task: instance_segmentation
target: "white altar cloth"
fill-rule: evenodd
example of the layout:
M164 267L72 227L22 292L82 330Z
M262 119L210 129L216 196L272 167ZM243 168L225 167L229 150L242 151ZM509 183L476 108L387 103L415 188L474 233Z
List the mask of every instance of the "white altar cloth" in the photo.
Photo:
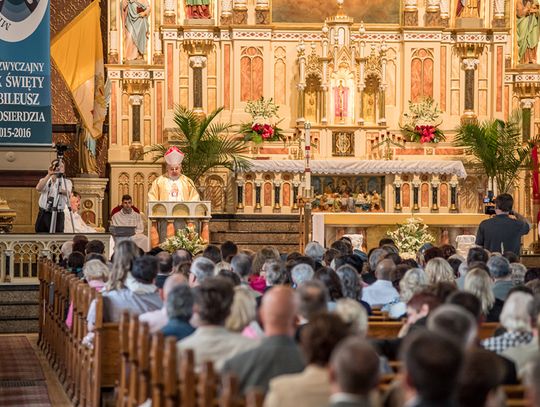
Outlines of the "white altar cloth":
M438 160L408 161L384 160L311 160L310 165L312 174L317 175L374 175L397 174L422 174L455 175L460 178L466 178L467 174L462 161L446 161ZM305 161L301 160L250 160L251 166L246 172L279 172L300 173L304 172Z

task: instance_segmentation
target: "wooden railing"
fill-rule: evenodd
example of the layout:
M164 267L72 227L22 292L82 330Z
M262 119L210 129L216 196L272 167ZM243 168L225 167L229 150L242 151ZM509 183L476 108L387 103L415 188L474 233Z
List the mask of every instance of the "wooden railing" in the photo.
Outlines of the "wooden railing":
M57 262L60 256L60 249L65 242L73 239L74 234L0 234L0 283L29 284L38 284L38 264L40 259L44 257ZM109 258L110 234L97 233L87 235L90 240L99 240L105 244L105 255Z

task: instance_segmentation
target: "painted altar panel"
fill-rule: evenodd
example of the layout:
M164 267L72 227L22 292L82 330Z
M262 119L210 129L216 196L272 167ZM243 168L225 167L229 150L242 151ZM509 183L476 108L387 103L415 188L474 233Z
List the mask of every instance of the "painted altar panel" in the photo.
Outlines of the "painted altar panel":
M337 11L337 6L335 0L320 0L316 3L311 0L272 0L272 19L274 23L284 22L295 23L322 23L330 15L335 15ZM345 3L344 11L348 16L353 17L356 22L387 24L398 24L400 20L400 2L396 0L384 1L386 0L355 0L357 1Z

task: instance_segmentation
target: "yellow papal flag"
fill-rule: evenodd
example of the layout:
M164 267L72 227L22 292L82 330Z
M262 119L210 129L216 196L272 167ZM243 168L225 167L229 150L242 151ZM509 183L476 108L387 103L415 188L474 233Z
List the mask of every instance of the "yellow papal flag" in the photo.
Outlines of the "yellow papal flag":
M84 124L94 139L99 138L102 134L103 123L106 115L106 105L104 85L104 68L102 38L100 27L100 9L99 0L95 0L87 7L60 32L53 39L51 45L51 57L70 90Z

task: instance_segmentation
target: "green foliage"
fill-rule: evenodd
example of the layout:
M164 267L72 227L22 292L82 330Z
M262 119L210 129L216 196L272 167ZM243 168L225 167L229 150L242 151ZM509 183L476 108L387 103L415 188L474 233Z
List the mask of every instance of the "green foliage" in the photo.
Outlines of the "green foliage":
M222 166L231 170L245 170L250 168L249 159L244 154L248 151L244 141L235 139L229 132L233 124L215 122L215 119L224 108L219 108L205 117L201 117L194 111L182 106L177 106L174 115L174 121L177 127L176 132L171 139L170 143L178 146L185 155L182 164L182 172L197 184L199 179L208 171L214 168ZM160 144L156 144L149 147L144 154L153 153L155 162L163 157L169 146Z
M194 256L202 252L207 244L200 236L195 230L194 227L189 227L189 226L182 229L178 229L174 236L168 238L159 246L164 250L170 253L174 253L176 250L183 249L188 251Z
M506 121L498 119L493 119L478 123L463 123L459 128L454 142L456 146L464 148L466 153L472 157L471 164L482 170L487 176L490 181L495 180L497 185L498 193L508 193L513 189L518 179L520 169L530 164L530 154L533 143L523 144L521 133L521 115L516 112Z

